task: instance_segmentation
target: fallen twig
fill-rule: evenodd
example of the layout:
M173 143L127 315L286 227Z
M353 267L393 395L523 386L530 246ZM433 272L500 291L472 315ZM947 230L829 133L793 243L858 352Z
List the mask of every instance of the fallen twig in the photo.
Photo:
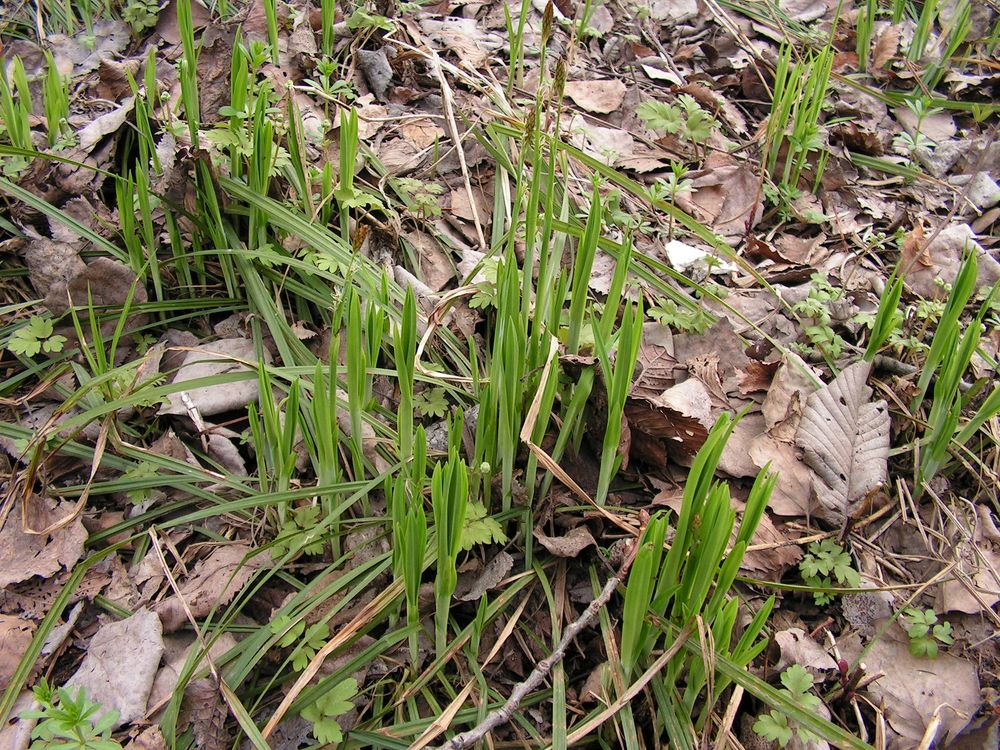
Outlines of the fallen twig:
M472 746L497 727L508 722L526 696L542 682L552 669L564 656L569 646L580 632L588 626L607 603L624 577L631 562L630 555L619 571L608 580L598 596L591 602L578 619L568 626L555 650L547 657L541 661L524 681L515 686L505 704L489 714L481 723L469 730L457 735L443 745L439 746L438 750L461 750Z

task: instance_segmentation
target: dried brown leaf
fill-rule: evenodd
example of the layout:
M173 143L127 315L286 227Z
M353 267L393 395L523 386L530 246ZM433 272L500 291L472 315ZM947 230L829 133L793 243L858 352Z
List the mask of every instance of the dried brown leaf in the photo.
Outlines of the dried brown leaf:
M228 338L200 345L197 350L186 352L182 365L172 381L175 385L191 380L233 372L249 371L256 366L256 349L251 339L237 338ZM257 377L249 377L245 380L212 386L203 386L173 393L167 397L167 402L160 410L161 414L181 415L188 414L188 408L192 406L203 416L209 416L236 409L245 409L248 404L257 400L259 395L259 385ZM266 362L270 362L270 355L265 348L264 353Z
M564 92L573 102L586 111L601 114L607 114L615 111L622 105L627 89L624 83L619 80L587 80L585 81L574 81L566 83Z
M871 365L866 362L858 362L846 368L830 383L809 396L796 435L796 444L803 450L805 463L817 473L819 481L814 482L814 491L819 501L816 508L817 515L831 523L840 524L851 514L867 493L883 483L887 476L890 419L885 401L871 402L872 389L865 384Z
M895 55L898 49L902 29L900 24L892 24L883 29L881 33L878 34L871 57L871 67L875 70L883 70Z
M120 714L115 727L136 721L145 714L149 694L163 651L161 621L154 613L146 609L140 609L128 618L103 625L92 638L80 667L67 683L67 688L83 687L89 699L100 704L105 710L114 709Z
M582 550L591 545L596 546L596 542L588 529L584 526L577 526L563 536L557 537L546 536L541 530L536 528L534 532L534 538L552 554L557 557L574 558L578 556Z
M35 576L46 579L64 570L70 570L82 555L87 532L79 518L48 534L31 534L24 530L20 500L8 514L0 533L0 588L5 588L11 584L26 581ZM73 512L73 503L56 503L50 499L35 495L28 501L27 512L23 515L30 530L41 531L60 522Z
M459 595L456 589L456 598L462 601L477 601L482 598L484 594L493 589L505 578L512 568L514 561L511 555L505 551L501 551L487 563L485 568L470 585L468 591ZM462 581L460 580L458 589L462 589Z
M269 556L265 553L250 556L251 549L245 544L227 544L216 549L207 557L196 564L190 576L180 584L180 593L194 617L203 617L208 615L214 607L223 605L231 601L264 563ZM163 632L168 633L176 631L187 621L184 606L176 594L156 604L155 610L163 622Z
M942 748L966 726L981 704L980 687L975 664L945 652L930 660L915 657L909 653L909 638L897 624L884 636L872 642L863 657L868 675L882 673L882 677L867 688L875 700L883 705L890 726L902 738L893 745L902 748L914 748L920 742L929 723L937 713L941 716L941 724L937 737ZM852 661L861 657L861 643L855 635L839 642L844 657Z
M35 625L32 621L18 617L0 614L0 690L5 690L10 679L17 667L22 656L26 651L33 637Z

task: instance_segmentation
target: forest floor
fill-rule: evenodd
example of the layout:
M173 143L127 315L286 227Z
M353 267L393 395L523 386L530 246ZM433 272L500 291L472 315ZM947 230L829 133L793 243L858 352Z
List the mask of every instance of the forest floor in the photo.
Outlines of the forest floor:
M368 1L180 0L4 2L0 20L0 459L0 745L4 748L388 748L459 747L996 748L1000 715L1000 261L1000 144L998 122L1000 15L996 3L847 0Z

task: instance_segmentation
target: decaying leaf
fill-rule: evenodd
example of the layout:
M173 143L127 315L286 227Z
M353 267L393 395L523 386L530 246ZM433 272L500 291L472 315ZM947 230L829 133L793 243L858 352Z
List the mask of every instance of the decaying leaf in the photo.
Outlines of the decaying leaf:
M771 511L780 516L797 517L804 517L809 515L814 504L811 500L814 475L797 454L795 447L788 443L776 440L766 433L755 437L748 451L756 466L762 468L768 464L777 475L777 480L768 504Z
M952 224L931 237L929 242L920 241L919 237L904 242L902 256L905 282L912 291L927 299L943 299L947 297L947 290L937 280L951 284L956 278L967 247L976 253L978 264L977 290L1000 279L1000 264L975 239L975 234L968 224Z
M252 340L240 338L230 338L204 344L186 353L183 363L173 380L175 385L186 381L234 372L251 372L256 365L256 351ZM248 403L255 402L259 395L259 381L252 373L244 380L212 386L203 386L169 394L167 404L160 409L161 414L184 415L192 407L205 417L236 409L244 409ZM270 362L270 354L264 349L265 362Z
M583 549L592 545L596 546L596 542L586 526L577 526L563 536L557 537L546 536L537 527L534 532L535 539L552 554L557 557L577 557Z
M787 536L771 519L768 514L764 513L741 563L741 570L749 572L753 576L770 580L780 580L786 571L803 557L800 547L791 543Z
M799 664L815 675L825 671L834 671L837 667L837 663L829 653L810 635L800 628L790 628L775 633L774 639L780 650L780 660L774 665L774 670L781 670L793 664Z
M866 494L884 482L887 475L890 419L885 401L871 402L872 389L866 385L870 363L858 362L847 367L830 383L809 396L796 436L796 444L804 451L804 461L818 474L812 488L817 499L816 514L832 524L841 524Z
M166 741L159 726L153 725L146 728L125 746L125 750L169 750Z
M145 303L148 299L145 289L141 283L137 283L137 276L132 270L118 261L105 257L99 257L88 264L85 268L66 283L57 282L48 291L45 301L46 307L55 315L62 315L69 310L70 305L86 310L91 303L96 309L103 306L114 307L123 305L130 298L133 306ZM112 321L110 331L117 322Z
M102 138L117 132L125 123L134 106L134 97L129 97L113 110L94 119L78 133L80 148L86 151L92 150Z
M32 621L13 616L0 614L0 690L5 690L9 681L31 641L35 630L35 625Z
M625 415L631 434L632 456L655 466L665 467L668 457L686 466L707 438L708 428L711 423L710 396L704 385L694 377L668 389L655 398L628 398L625 407Z
M511 555L505 551L501 551L489 561L482 571L470 585L468 591L459 595L458 591L462 588L462 580L459 581L459 587L456 591L456 598L462 601L477 601L482 598L484 594L493 589L507 576L513 566L514 561Z
M895 625L884 636L873 643L863 658L868 675L883 674L868 688L874 698L883 704L891 728L900 736L897 748L916 748L932 718L940 714L941 722L935 746L945 747L968 723L980 704L980 687L975 664L942 651L933 661L910 655L907 635ZM859 658L861 646L857 636L839 642L845 658L852 660Z
M475 67L479 67L504 44L500 37L481 28L476 19L447 16L442 18L422 18L419 22L420 29L428 38L445 46L455 53L459 59Z
M194 617L206 617L215 607L228 604L270 557L265 553L250 556L250 548L243 544L228 544L215 549L209 556L196 564L190 576L180 584L180 594ZM157 604L155 610L163 623L163 632L171 633L179 629L188 619L180 597L173 595Z
M964 530L958 531L954 528L949 529L956 540L953 545L964 578L947 580L942 584L941 597L941 607L945 612L954 611L977 614L994 606L1000 599L1000 533L989 509L984 505L977 505L975 515L971 514L973 523L972 531Z
M11 509L0 532L0 589L36 576L47 579L63 570L70 570L82 555L87 532L79 518L48 534L34 534L26 532L22 520L21 503L17 502ZM56 503L52 500L35 495L29 500L24 518L30 530L41 531L59 523L73 513L73 503Z
M33 288L40 295L45 295L52 286L57 283L66 284L70 279L86 270L86 264L78 257L79 245L41 236L34 230L29 228L26 232L27 238L23 251L23 256Z
M587 80L566 82L564 94L585 111L602 114L608 114L618 109L622 104L627 90L625 84L619 80Z
M777 439L791 442L796 434L803 409L809 394L816 390L815 371L797 355L791 352L787 352L775 374L762 406L769 433Z
M137 720L145 714L149 694L163 651L161 621L154 613L146 609L140 609L127 619L103 625L92 638L85 657L78 670L66 684L71 688L82 686L90 700L101 704L105 710L116 709L120 716L115 726L121 726Z
M209 658L205 656L194 634L186 632L163 636L164 651L162 657L163 664L158 670L153 681L148 699L149 710L156 712L152 716L157 717L170 699L178 684L188 658L195 650L201 655L198 662L197 671L208 668L208 658L217 661L231 648L236 645L235 639L226 632L213 641L209 649ZM185 703L191 699L191 684L185 691Z
M711 225L716 232L726 238L742 237L761 220L763 209L762 197L758 175L744 164L720 164L709 169L692 180L694 192L690 194L680 194L677 199L678 204Z

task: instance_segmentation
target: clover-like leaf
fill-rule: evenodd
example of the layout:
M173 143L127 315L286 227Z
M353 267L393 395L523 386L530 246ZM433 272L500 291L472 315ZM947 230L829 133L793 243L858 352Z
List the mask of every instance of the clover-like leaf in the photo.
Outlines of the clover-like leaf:
M671 134L676 134L684 124L681 110L677 107L653 100L640 103L636 109L636 115L651 128L665 131Z
M460 545L463 550L468 550L477 544L505 543L507 538L502 528L498 522L487 514L483 503L473 502L468 504L460 541Z
M780 747L785 747L791 740L793 732L788 723L788 718L774 710L766 714L762 714L753 725L754 732L769 740L777 742Z

